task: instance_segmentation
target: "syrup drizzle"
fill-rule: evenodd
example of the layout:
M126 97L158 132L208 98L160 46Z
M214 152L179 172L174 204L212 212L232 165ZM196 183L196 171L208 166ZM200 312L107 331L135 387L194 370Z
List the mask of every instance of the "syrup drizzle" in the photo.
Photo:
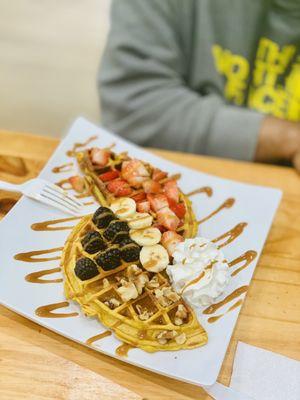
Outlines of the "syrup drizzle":
M39 250L21 253L16 254L13 259L19 260L25 262L44 262L52 260L59 260L61 256L45 257L38 257L36 256L52 253L58 252L63 250L63 247L59 247L55 248L42 250Z
M47 269L34 272L29 274L25 276L25 280L28 282L33 283L43 284L54 283L58 283L63 281L63 279L62 278L50 279L40 279L44 276L59 272L61 271L61 268L60 267L56 267L58 268Z
M70 183L68 179L63 179L55 183L58 186L65 190L70 190L72 189L72 185Z
M238 268L231 273L231 276L235 276L236 275L247 267L257 256L257 252L253 250L248 250L250 251L246 251L245 253L233 260L228 264L230 268L244 261L244 263Z
M235 199L233 198L228 198L224 203L220 205L217 209L204 218L198 221L197 220L198 225L203 223L211 218L217 214L224 209L228 209L232 207L234 205L235 201Z
M65 163L67 164L62 164L64 165L54 167L52 170L53 173L59 173L71 171L73 166L73 163Z
M74 317L80 315L76 312L66 313L56 313L52 311L69 306L69 302L65 301L66 302L62 302L50 304L39 307L35 310L35 314L40 317L47 318L63 318Z
M72 150L68 150L66 153L66 155L70 157L74 157L76 155L76 151L79 149L84 147L90 143L98 138L98 136L94 135L96 136L92 136L85 141L86 142L81 143L77 142L78 143L74 143Z
M203 314L212 314L225 305L234 299L240 296L248 290L249 286L247 285L246 285L238 288L231 293L221 301L217 303L215 303L211 305L203 311Z
M97 335L93 336L88 339L87 339L85 343L90 346L95 342L103 338L110 336L112 333L111 331L107 330L108 331L104 331L104 332Z
M213 189L211 187L205 186L206 187L201 187L190 192L185 195L188 197L189 197L193 196L197 194L203 193L207 195L208 197L212 197L213 193Z
M123 343L117 348L115 352L118 356L123 357L127 357L128 355L129 350L133 349L135 347L131 345L126 343Z
M31 225L31 229L35 231L56 231L73 229L74 225L70 226L56 226L57 224L75 220L82 218L80 217L71 217L67 218L53 220L49 220L37 223L35 223Z
M244 222L237 224L235 227L216 238L211 241L215 243L227 238L222 244L218 245L218 249L224 247L235 240L238 237L242 234L245 228L248 224Z
M238 307L242 305L243 301L244 300L240 299L231 306L225 313L215 316L208 318L208 323L213 323L215 322L225 315Z

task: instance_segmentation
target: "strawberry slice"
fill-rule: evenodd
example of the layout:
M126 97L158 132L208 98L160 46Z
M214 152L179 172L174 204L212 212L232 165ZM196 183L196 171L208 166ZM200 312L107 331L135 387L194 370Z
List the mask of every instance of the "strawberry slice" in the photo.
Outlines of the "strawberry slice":
M150 206L152 210L156 212L162 208L167 207L168 207L168 202L167 197L163 194L155 194L157 195L151 194L147 194L147 199L150 203Z
M178 183L174 180L169 180L171 181L166 182L164 186L164 192L166 195L168 199L173 200L177 203L179 202L179 190L177 184Z
M110 181L107 185L107 189L117 197L121 197L128 196L132 193L132 189L130 187L127 182L121 179L116 179L112 181Z
M72 187L76 192L83 193L85 189L85 181L83 177L76 175L78 176L73 176L68 178L68 180Z
M107 172L100 174L99 177L103 182L105 182L111 181L119 177L119 171L115 170L112 170Z
M135 188L140 188L145 181L149 179L150 175L148 171L144 165L141 161L136 159L132 159L131 161L124 161L122 165L122 170L121 172L122 178L126 180L130 185L131 186Z
M146 193L152 193L156 194L161 192L161 187L160 183L156 182L153 180L148 180L144 182L143 183L142 185L145 192Z
M162 245L166 248L170 256L173 254L178 243L182 242L184 240L182 236L173 231L167 231L163 233L161 240Z
M148 213L150 210L150 205L149 201L144 201L137 203L137 211L141 213Z
M90 159L92 163L98 166L104 166L108 163L111 153L111 152L106 149L95 148L95 147L90 150Z
M146 194L143 192L141 192L136 194L130 197L137 202L137 203L142 201L146 200Z
M163 233L167 231L167 230L164 226L157 223L156 223L151 226L155 227L160 230L161 233Z
M167 172L165 172L157 168L156 167L153 171L152 178L154 181L158 182L163 179L167 177Z
M184 203L180 203L170 206L170 208L176 215L179 219L185 218L184 217L186 213L186 208Z
M174 231L175 231L181 221L179 219L172 210L168 207L163 207L157 211L157 219L158 223L162 225L169 230Z

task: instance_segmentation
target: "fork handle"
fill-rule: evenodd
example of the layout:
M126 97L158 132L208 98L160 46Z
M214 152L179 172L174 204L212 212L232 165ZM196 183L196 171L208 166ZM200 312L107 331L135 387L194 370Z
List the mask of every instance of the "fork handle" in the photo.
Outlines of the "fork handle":
M21 185L13 184L4 181L0 181L0 189L9 191L13 192L17 192L21 193L22 192Z

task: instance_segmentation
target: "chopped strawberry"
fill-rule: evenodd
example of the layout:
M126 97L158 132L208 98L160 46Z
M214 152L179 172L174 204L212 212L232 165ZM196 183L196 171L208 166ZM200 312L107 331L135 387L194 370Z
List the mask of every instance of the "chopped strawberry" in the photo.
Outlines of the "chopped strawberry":
M142 202L140 201L146 200L146 194L143 192L141 192L136 194L130 197L137 202Z
M158 223L162 225L169 230L174 231L175 231L178 226L180 221L179 219L172 210L168 207L163 207L157 211L157 219Z
M186 208L184 203L179 203L172 206L170 206L170 208L176 215L179 219L185 218L184 217L186 212Z
M160 170L161 169L155 168L152 175L152 179L157 182L158 182L163 179L167 177L168 173Z
M90 158L92 163L98 166L105 166L108 162L111 154L109 150L105 149L97 148L92 148L90 151Z
M132 190L128 184L128 183L121 179L116 179L112 181L110 181L107 185L107 189L117 197L129 196L132 192Z
M166 248L170 256L173 254L178 243L182 242L184 240L182 236L173 231L167 231L163 233L161 240L162 245Z
M167 230L164 226L157 223L155 223L151 226L155 227L160 230L161 233L163 233L167 231Z
M150 206L152 210L156 212L162 208L167 207L168 207L168 202L167 197L163 194L155 194L157 195L151 194L147 194L147 199L150 203Z
M161 189L161 185L159 183L152 180L148 180L142 183L145 193L156 193L154 194L160 193Z
M177 203L179 202L179 190L177 184L178 183L174 180L169 180L171 181L167 181L164 186L164 191L168 199L173 200Z
M126 180L129 184L135 188L139 188L142 186L143 182L149 179L150 175L148 171L144 165L141 161L136 159L132 159L131 161L124 161L122 165L122 178Z
M150 210L150 205L149 201L144 201L137 203L137 211L141 213L148 213Z
M83 177L76 175L78 176L73 176L68 178L68 180L72 187L76 192L83 193L85 189L85 181Z
M115 170L112 170L107 172L100 174L99 177L103 182L105 182L111 181L119 177L119 171Z

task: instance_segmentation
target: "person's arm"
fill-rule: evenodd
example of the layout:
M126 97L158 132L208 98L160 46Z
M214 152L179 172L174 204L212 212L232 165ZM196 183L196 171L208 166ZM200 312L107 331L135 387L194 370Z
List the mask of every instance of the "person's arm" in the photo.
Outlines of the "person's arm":
M139 144L240 159L253 160L255 153L258 134L263 117L260 113L243 108L227 105L222 97L210 94L202 96L190 89L186 83L187 59L180 35L180 12L184 13L187 2L180 0L119 0L112 3L112 24L100 74L100 91L102 111L102 119L105 126Z

